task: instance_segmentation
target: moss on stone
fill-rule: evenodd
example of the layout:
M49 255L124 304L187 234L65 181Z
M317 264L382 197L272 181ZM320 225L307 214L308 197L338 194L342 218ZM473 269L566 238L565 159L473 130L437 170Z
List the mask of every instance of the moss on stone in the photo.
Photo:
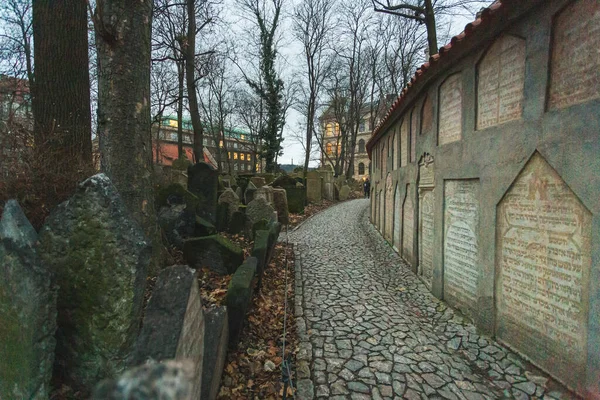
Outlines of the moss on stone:
M173 161L172 166L173 169L184 171L187 171L187 169L192 163L186 158L188 157L183 156Z
M197 210L200 203L200 199L195 195L186 189L181 184L173 183L166 187L159 190L157 196L157 207L160 207L168 205L167 201L169 196L173 195L182 198L185 204L193 210Z

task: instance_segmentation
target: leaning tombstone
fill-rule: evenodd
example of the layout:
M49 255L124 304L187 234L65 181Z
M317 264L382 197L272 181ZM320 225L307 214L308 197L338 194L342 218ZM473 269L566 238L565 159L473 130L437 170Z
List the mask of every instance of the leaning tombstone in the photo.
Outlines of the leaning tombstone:
M130 369L115 379L104 380L96 386L91 400L190 400L197 400L193 393L194 372L195 368L194 363L189 360L178 361L170 360L163 363L150 363Z
M56 329L56 288L52 274L43 266L38 255L37 247L38 235L15 200L9 200L5 205L0 225L0 399L49 399L50 383L56 342L54 336Z
M227 307L223 306L218 306L208 310L205 315L205 330L204 353L202 376L202 389L201 400L212 400L216 399L219 391L221 378L226 359L229 336Z
M194 362L195 366L193 374L193 387L192 391L194 399L200 399L204 345L205 324L196 271L185 265L177 265L164 269L158 276L153 292L146 309L142 329L136 345L134 360L134 364L140 364L148 360L161 361L171 359L179 360L188 359Z
M199 198L199 204L197 211L198 215L205 219L213 224L216 223L217 204L219 183L218 172L211 165L201 162L193 165L188 168L188 190Z
M69 385L86 393L101 379L121 373L125 368L138 332L148 267L151 255L151 247L145 238L142 229L132 218L116 189L105 174L97 174L82 182L69 200L61 204L50 214L40 232L40 255L44 263L55 273L59 287L57 329L56 364Z
M273 190L273 205L277 213L278 217L278 221L282 224L287 225L289 222L289 217L288 204L286 190L277 188Z

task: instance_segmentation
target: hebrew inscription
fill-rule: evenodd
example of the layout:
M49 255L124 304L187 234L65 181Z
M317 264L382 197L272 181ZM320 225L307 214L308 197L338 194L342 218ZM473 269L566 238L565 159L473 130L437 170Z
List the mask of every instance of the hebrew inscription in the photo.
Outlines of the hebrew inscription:
M588 314L588 287L591 264L591 215L557 173L537 152L520 173L500 204L497 211L498 228L497 263L499 269L497 290L498 312L500 327L498 334L500 338L511 342L534 360L551 369L562 363L567 363L566 371L572 370L574 365L585 365L586 353L586 337ZM530 344L544 341L544 354L534 354L538 347Z
M479 180L447 180L444 186L445 205L444 216L444 297L451 302L471 309L476 302L476 296L479 266L478 232L479 218Z
M400 185L396 185L396 188L394 198L394 208L395 212L394 219L394 226L393 245L396 250L400 253L401 243L401 210L400 189Z
M419 204L419 273L422 277L427 287L431 290L433 277L433 256L434 220L434 194L432 189L420 189Z
M505 35L496 41L491 47L478 67L477 118L477 129L483 129L521 118L524 88L525 66L525 40L509 35Z
M406 196L404 203L403 212L403 226L402 249L402 254L405 260L407 260L411 265L413 262L413 254L414 220L414 206L411 189L410 185L407 185L407 189Z
M460 140L462 135L462 78L460 72L447 78L440 88L439 132L438 139L438 144L442 145Z
M400 167L406 166L408 162L409 146L409 142L408 138L409 132L409 119L405 118L402 123L401 127L400 144L401 150L400 148L401 154Z
M598 43L600 43L600 3L596 0L578 0L566 8L557 16L553 30L553 45L551 63L551 72L549 100L549 108L554 109L566 107L600 97L600 52L598 52Z

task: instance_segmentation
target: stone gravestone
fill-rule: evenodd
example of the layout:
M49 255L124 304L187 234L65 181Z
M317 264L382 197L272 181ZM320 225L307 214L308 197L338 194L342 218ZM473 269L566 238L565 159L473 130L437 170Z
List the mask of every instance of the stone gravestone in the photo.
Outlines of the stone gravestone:
M264 177L256 176L254 176L250 178L250 182L251 182L258 188L262 187L266 185L266 182Z
M256 198L247 205L246 211L246 215L251 225L263 219L269 221L267 222L272 222L276 221L276 213L273 207L263 198Z
M197 209L198 215L213 224L216 224L217 203L218 195L217 195L219 183L218 178L218 173L211 165L201 162L193 165L188 168L188 190L199 198L199 205Z
M307 186L306 190L307 194L307 198L309 202L320 204L322 200L322 188L321 177L318 171L309 171L307 174Z
M95 389L91 400L129 400L136 399L153 400L157 399L164 400L198 400L197 396L193 398L194 364L191 360L178 361L170 360L163 363L151 363L128 370L117 378L103 381Z
M427 287L431 290L433 282L433 257L434 235L434 217L435 203L434 190L435 186L434 177L434 160L432 156L426 153L421 159L419 163L419 199L418 244L419 251L418 260L418 274L422 279Z
M49 268L55 272L59 287L58 302L56 365L61 369L70 384L85 391L89 390L99 380L122 372L131 353L138 332L151 249L140 226L132 219L121 198L106 175L99 174L89 178L80 184L71 198L60 205L50 214L40 232L40 255Z
M227 308L224 306L210 308L205 315L205 338L203 367L201 400L215 400L219 391L221 378L227 354L227 349L229 337L228 318Z
M278 189L273 189L273 204L278 216L278 221L282 224L287 225L289 222L289 215L287 197L286 190L277 188Z
M264 198L269 204L273 204L273 188L269 186L262 186L257 189L254 195L254 199L259 198Z
M134 360L135 364L141 364L150 359L157 361L173 359L178 360L189 359L194 363L192 399L200 399L204 345L205 324L196 271L184 265L176 265L165 269L160 273L145 312L143 326L136 345Z
M333 171L329 170L325 170L323 171L319 171L319 173L322 178L322 197L330 201L335 201L336 197L335 196L336 191Z
M340 188L339 193L339 199L340 201L344 201L348 199L350 192L350 187L347 185L345 184Z
M244 192L244 202L246 205L250 203L254 198L255 193L257 189L255 185L251 182L249 182Z
M223 219L220 224L219 228L223 231L227 230L228 227L234 213L238 210L241 203L239 198L235 192L231 189L226 189L220 196L218 202L218 207L224 210L225 215L220 216L220 219Z
M56 342L54 336L56 329L56 303L57 289L54 285L51 273L43 267L37 252L38 235L27 219L16 201L10 200L5 204L0 226L0 399L48 399L50 392L50 383Z
M225 275L234 273L244 259L243 251L241 248L224 237L219 235L213 235L204 237L188 239L184 241L183 255L187 263L196 268L202 268L206 267L215 272L221 275Z

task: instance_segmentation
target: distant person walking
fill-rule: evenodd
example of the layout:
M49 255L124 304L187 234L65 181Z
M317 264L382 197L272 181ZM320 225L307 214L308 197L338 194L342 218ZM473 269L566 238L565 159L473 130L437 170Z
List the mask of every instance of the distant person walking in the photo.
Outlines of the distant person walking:
M370 188L371 186L369 178L366 178L366 179L363 185L364 195L365 198L370 198Z

